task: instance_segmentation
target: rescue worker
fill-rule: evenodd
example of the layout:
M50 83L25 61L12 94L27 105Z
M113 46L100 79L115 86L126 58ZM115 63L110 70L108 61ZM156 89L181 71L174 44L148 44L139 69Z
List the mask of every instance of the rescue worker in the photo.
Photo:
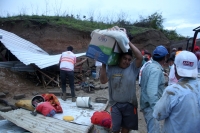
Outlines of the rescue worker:
M61 82L62 88L62 97L61 97L65 102L66 98L66 79L67 77L69 81L69 85L71 90L72 102L75 102L76 100L75 96L74 83L74 68L76 61L76 57L74 53L71 51L73 51L73 47L72 46L68 46L67 49L67 51L63 52L61 55L59 63L60 69Z
M175 64L174 62L175 70L175 74L178 80L179 81L175 84L169 86L165 89L163 94L154 107L153 116L155 118L158 120L165 120L164 124L163 133L199 133L200 131L200 82L197 77L197 57L192 52L186 51L181 51L175 58Z

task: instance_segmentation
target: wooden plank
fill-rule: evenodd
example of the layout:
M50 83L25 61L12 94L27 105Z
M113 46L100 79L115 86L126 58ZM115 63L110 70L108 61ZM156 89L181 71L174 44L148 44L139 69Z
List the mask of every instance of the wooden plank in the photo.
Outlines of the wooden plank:
M38 68L37 71L38 71L43 75L50 79L50 82L47 83L44 81L44 77L42 75L43 79L42 79L45 84L46 87L51 81L52 81L58 85L59 87L59 82L55 81L54 78L52 78L40 70Z

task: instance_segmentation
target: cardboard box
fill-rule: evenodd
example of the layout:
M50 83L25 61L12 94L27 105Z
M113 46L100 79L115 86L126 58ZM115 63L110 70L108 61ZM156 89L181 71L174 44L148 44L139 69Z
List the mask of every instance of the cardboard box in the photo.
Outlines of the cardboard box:
M94 33L90 42L88 49L87 48L86 56L94 59L105 64L110 65L116 65L118 63L119 55L121 51L121 50L118 45L115 39L111 37L103 35L98 33Z

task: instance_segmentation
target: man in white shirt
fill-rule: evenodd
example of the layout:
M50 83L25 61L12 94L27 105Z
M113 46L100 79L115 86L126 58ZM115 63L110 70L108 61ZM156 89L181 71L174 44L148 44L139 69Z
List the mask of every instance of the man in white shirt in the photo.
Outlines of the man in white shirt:
M70 46L68 48L67 46L67 51L63 52L60 58L59 64L60 66L60 74L61 78L62 92L63 96L61 97L65 102L66 98L66 79L67 77L69 81L69 85L71 90L72 99L72 102L75 102L76 101L74 87L74 66L76 62L76 57L74 53L72 52L73 48L74 47Z
M174 58L169 58L168 62L169 64L169 74L168 79L169 77L168 85L171 85L177 83L178 81L175 75L174 61Z

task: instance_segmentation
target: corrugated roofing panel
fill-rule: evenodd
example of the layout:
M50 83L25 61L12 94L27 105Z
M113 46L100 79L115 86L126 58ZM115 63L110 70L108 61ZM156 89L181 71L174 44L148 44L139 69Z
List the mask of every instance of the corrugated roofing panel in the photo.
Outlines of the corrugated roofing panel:
M0 34L2 35L2 39L0 39L0 40L4 45L6 48L10 50L13 55L14 55L22 62L26 65L34 64L38 66L41 69L54 65L58 64L59 63L60 55L62 54L54 55L50 55L46 52L40 48L36 45L14 34L10 32L0 29ZM79 57L86 54L84 53L79 53L81 54L76 54L76 57Z
M31 132L36 133L86 133L90 130L90 126L88 126L80 125L68 122L50 117L46 117L40 114L37 114L37 116L34 116L30 114L30 111L22 109L16 109L18 110L14 110L7 112L1 112L0 110L0 115L6 119L14 123L18 126L23 128Z
M7 120L0 120L0 125L1 129L0 127L0 133L28 133L28 131L22 128Z
M7 68L9 68L15 66L15 64L16 64L20 61L7 61L5 62L0 62L0 67Z
M6 48L12 51L16 51L20 52L27 51L34 53L45 54L43 55L48 55L48 53L47 53L36 45L16 35L10 32L0 29L0 33L2 36L1 42L5 45Z

